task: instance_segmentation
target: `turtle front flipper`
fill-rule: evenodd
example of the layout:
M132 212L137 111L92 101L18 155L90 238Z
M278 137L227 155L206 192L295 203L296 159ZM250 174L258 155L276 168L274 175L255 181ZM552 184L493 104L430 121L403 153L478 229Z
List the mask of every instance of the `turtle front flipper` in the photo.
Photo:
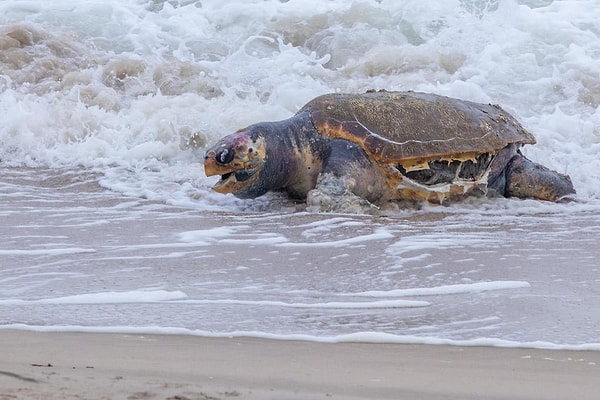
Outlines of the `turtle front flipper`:
M531 161L518 152L509 162L506 168L506 195L522 198L533 198L555 202L572 199L576 193L570 178L568 176L549 169L541 165Z
M383 200L385 200L388 193L386 179L381 169L372 162L362 148L349 141L341 139L335 139L330 142L330 153L317 180L316 187L307 194L307 205L325 211L359 213L365 213L372 209Z

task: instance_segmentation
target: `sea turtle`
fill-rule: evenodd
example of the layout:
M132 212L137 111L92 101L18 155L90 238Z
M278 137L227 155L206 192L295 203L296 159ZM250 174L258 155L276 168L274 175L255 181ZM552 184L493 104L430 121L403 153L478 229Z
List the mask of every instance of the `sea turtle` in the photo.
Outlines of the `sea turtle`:
M207 176L221 175L221 180L212 188L219 193L231 193L240 198L255 198L269 191L284 191L291 197L331 210L342 209L349 204L368 204L379 205L391 200L425 201L443 203L470 195L499 195L557 201L572 197L575 193L570 178L531 161L522 155L519 149L523 144L535 144L535 138L508 113L497 105L476 103L428 93L408 92L369 91L363 94L328 94L313 99L290 118L282 121L257 123L225 137L205 152L204 169Z

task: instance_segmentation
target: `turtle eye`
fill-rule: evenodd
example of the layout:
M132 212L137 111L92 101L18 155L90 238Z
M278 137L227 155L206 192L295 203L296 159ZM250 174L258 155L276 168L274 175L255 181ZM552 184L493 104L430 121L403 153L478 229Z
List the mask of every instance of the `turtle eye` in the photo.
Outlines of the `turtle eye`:
M230 163L233 159L234 157L234 153L233 149L229 148L225 148L217 153L215 158L218 164L226 164Z

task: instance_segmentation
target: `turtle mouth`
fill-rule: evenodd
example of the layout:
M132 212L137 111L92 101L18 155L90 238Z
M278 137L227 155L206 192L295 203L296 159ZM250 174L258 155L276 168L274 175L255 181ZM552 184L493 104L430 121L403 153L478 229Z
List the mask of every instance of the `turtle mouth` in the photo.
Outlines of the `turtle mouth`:
M231 192L233 188L237 186L237 184L245 182L255 175L257 171L254 169L243 169L240 170L229 172L225 174L221 175L221 179L213 186L213 190L222 193L226 193Z

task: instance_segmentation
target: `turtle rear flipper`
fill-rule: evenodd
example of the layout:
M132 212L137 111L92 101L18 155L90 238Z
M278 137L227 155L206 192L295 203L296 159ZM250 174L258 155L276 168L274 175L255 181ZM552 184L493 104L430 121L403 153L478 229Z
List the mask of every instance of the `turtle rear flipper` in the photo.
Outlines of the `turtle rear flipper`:
M572 199L576 193L570 178L568 176L549 169L541 165L531 161L519 153L510 160L506 168L506 195L522 198L533 198L556 202L564 200Z
M330 144L330 153L319 177L315 188L308 193L307 200L307 205L317 207L324 211L333 211L356 212L360 213L367 212L382 200L387 194L388 186L380 168L374 165L363 149L350 141L339 139L333 139Z

